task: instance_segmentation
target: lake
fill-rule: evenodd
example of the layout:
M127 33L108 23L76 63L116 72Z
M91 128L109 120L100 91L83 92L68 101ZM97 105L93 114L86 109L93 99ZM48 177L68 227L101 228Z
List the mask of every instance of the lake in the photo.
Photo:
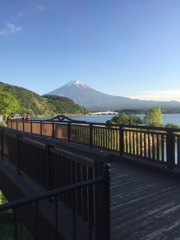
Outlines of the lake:
M109 120L116 115L96 115L94 116L81 116L69 117L72 119L85 121L90 122L99 122L104 123L108 120ZM163 118L163 123L164 125L170 123L178 125L180 125L180 114L178 113L176 114L162 114ZM145 114L136 114L143 119L144 115Z

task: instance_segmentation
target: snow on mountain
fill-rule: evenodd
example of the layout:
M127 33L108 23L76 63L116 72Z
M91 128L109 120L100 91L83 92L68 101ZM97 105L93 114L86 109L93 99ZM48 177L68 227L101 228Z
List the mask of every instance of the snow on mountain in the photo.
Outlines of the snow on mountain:
M65 85L63 86L71 87L75 85L75 86L80 87L86 87L84 88L89 87L87 85L78 80L74 80L72 81L71 81Z

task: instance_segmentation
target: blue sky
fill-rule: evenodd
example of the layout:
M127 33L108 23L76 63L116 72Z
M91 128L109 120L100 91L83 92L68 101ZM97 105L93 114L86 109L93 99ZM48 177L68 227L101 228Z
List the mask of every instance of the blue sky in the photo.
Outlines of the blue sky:
M60 87L73 80L79 80L97 90L108 94L141 99L161 100L165 101L174 100L180 101L180 0L45 0L41 1L29 0L24 1L0 0L0 81L6 83L22 87L33 91L41 95Z

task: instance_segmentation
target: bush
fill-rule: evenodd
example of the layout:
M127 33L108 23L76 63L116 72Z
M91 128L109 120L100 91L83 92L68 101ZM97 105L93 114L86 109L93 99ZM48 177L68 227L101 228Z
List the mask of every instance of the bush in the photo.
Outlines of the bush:
M7 127L7 125L5 121L1 121L0 124L0 126L3 126Z

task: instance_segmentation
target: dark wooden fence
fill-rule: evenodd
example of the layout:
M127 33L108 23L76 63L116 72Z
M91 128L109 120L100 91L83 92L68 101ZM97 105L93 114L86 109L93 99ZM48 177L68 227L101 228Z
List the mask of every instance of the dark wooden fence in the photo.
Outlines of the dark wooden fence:
M50 139L43 136L34 135L20 131L3 127L0 127L0 142L1 160L5 156L17 167L17 174L22 173L26 173L31 178L48 191L95 179L103 175L103 161L97 161L90 157L87 157L77 153L73 153L69 150L64 150ZM110 197L109 182L105 181L108 188L104 187L103 183L99 183L89 186L77 189L75 210L78 217L82 218L82 220L88 224L96 239L101 240L106 239L110 239ZM50 130L55 133L59 131L63 134L59 125L57 125L58 131L52 131L57 127L52 124L48 124L47 130L45 124L41 122L41 123L19 123L16 122L11 125L15 124L17 128L20 126L28 132L30 128L32 133L38 132L38 126L42 126L39 129L42 135L45 135L45 132L49 134ZM71 193L65 192L59 196L59 200L70 209L74 209L74 200ZM63 124L62 126L63 130L65 127Z
M8 122L8 127L24 131L51 137L56 138L62 139L70 142L74 142L87 145L92 148L95 147L117 152L119 152L121 156L126 155L132 156L164 164L170 169L174 168L178 168L180 165L180 130L178 129L161 128L157 127L137 126L118 125L116 124L109 125L102 123L75 122L71 121L67 122L45 121L31 121L27 122L15 121Z
M98 234L95 239L94 237L92 225L93 219L92 212L93 214L93 186L100 184L106 190L106 194L102 198L109 199L109 165L105 163L104 170L104 176L97 177L93 179L74 184L70 185L49 191L41 193L25 198L20 199L10 202L6 204L0 205L0 212L12 210L13 212L13 230L12 239L17 240L19 239L19 230L18 225L19 219L18 214L18 210L25 205L33 203L35 207L35 216L32 221L32 225L36 225L34 227L35 231L34 236L34 240L38 240L42 239L39 224L40 226L39 215L39 208L42 200L47 199L53 198L55 203L54 212L54 220L55 224L54 235L53 239L56 240L61 239L58 234L59 224L58 203L59 199L62 195L67 194L71 197L72 205L73 205L72 209L73 227L72 231L73 233L71 239L75 240L82 239L83 234L79 233L77 238L77 228L76 223L77 219L76 208L76 204L78 196L78 191L84 191L84 189L88 189L89 199L87 208L88 208L90 218L92 222L89 222L87 238L88 240L97 239L110 240L110 222L105 211L102 215L106 221L102 220L104 225L102 225L101 230L103 234ZM105 201L104 207L107 211L107 203L109 206L109 201Z

